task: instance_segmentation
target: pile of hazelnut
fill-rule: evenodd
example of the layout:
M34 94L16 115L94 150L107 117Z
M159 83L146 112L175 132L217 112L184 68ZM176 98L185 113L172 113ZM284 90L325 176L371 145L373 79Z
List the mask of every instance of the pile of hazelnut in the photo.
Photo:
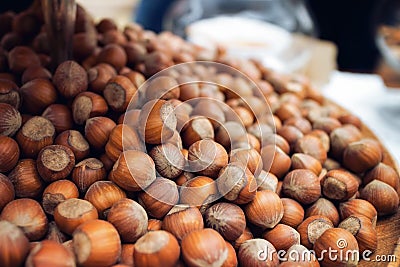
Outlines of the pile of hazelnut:
M387 156L379 142L364 135L361 120L322 98L321 94L303 77L275 73L254 61L230 59L221 51L213 53L192 45L169 33L154 34L132 23L120 31L112 20L104 19L96 24L84 10L78 6L73 44L74 59L53 67L40 6L35 5L19 14L9 12L0 15L0 266L138 266L355 266L360 259L349 257L321 257L329 248L343 255L350 251L376 251L378 244L376 225L378 217L396 214L399 204L399 173L386 163ZM241 74L220 71L219 66L229 66ZM216 65L205 63L188 63L197 60L214 61ZM315 253L309 258L299 257L312 249Z

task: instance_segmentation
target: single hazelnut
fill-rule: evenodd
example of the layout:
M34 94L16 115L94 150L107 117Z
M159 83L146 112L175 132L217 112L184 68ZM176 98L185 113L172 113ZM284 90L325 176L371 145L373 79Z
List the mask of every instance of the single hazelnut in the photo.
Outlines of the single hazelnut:
M30 81L26 83L21 87L19 91L23 100L23 106L24 110L29 113L35 115L39 114L43 112L45 108L52 104L54 104L57 100L57 92L54 86L49 80L45 79L38 78Z
M357 192L359 184L356 178L349 172L342 170L332 170L327 172L325 176L322 178L321 183L322 193L328 198L334 200L340 201L344 201L350 198Z
M349 144L343 153L343 165L348 169L356 173L362 173L374 167L381 161L382 157L382 150L380 145L377 141L370 139L362 139L359 141L353 142Z
M366 185L361 191L360 198L368 201L374 206L377 211L379 216L387 215L392 214L397 212L399 205L399 196L395 190L389 185L385 183L378 180L374 180Z
M313 129L317 129L322 130L328 134L328 135L334 130L337 128L341 127L341 123L336 119L331 117L321 117L313 121Z
M152 184L139 194L138 198L138 202L144 207L148 214L158 219L162 218L178 203L179 199L179 194L177 186L174 182L168 179L160 177L155 180Z
M153 160L157 171L161 176L166 178L173 179L177 178L182 172L185 164L185 159L183 155L178 147L169 143L156 146L150 150L149 155Z
M365 174L363 181L364 184L367 184L376 179L386 183L393 187L397 192L399 188L400 179L399 175L396 170L395 170L391 167L381 162L373 168L367 172Z
M299 245L300 243L300 235L295 229L290 226L283 224L277 224L274 228L263 233L262 237L271 243L278 251L281 250L287 250L294 245Z
M278 185L278 178L273 174L262 170L258 176L256 178L258 189L259 191L264 190L269 190L275 192L276 192Z
M356 116L352 114L343 114L345 115L341 115L338 119L343 125L349 124L353 125L359 129L363 128L362 127L362 121Z
M23 265L28 254L30 249L29 244L29 240L25 235L21 228L14 224L5 220L0 220L0 251L1 249L0 258L0 265L6 267L22 266Z
M30 252L26 260L25 265L27 267L37 267L52 266L75 267L76 265L74 255L66 248L63 245L51 240L45 240L38 243Z
M203 116L209 119L213 125L215 130L218 126L224 123L226 119L223 111L222 110L220 106L220 102L216 100L212 100L211 98L199 98L199 100L196 105L195 105L191 114L193 116Z
M109 179L114 182L118 185L125 190L130 191L140 191L146 188L155 181L156 178L155 165L151 157L145 153L140 151L132 150L128 150L123 152L115 163L109 175Z
M298 233L299 231L301 244L308 248L308 249L312 249L317 239L328 229L330 229L334 227L332 221L331 223L330 219L324 216L320 215L315 215L307 218L299 225L298 225L297 229Z
M330 133L331 147L330 154L335 158L339 160L342 160L343 153L344 151L350 143L358 141L362 138L361 131L360 133L359 129L352 125L345 125L337 128Z
M99 160L95 158L88 158L75 165L72 171L71 180L75 183L81 193L86 193L87 189L94 183L98 181L104 180L106 177L106 170L103 163Z
M253 175L249 170L249 169L242 164L237 162L232 162L234 163L230 163L221 169L217 181L217 186L220 193L224 198L237 204L245 204L251 202L255 198L257 189L257 184L256 180Z
M100 216L104 216L108 211L108 209L112 207L112 205L121 199L127 197L124 191L120 189L117 185L110 181L97 181L90 186L87 191L85 195L84 199L90 202L97 210Z
M13 170L12 170L8 176L8 178L12 183L14 187L15 192L15 196L21 198L35 198L41 195L44 188L44 183L41 178L37 170L36 163L33 159L21 159L17 164Z
M320 265L314 253L306 248L305 246L297 244L296 244L287 249L286 252L284 259L280 265L280 267L285 267L302 266L319 267Z
M374 206L369 202L365 200L361 199L350 199L349 201L343 202L339 204L339 208L340 216L341 220L345 220L347 218L352 215L360 215L369 218L373 225L374 226L376 225L377 219L377 212Z
M97 63L105 63L109 64L114 67L117 71L121 69L122 67L126 65L127 61L127 55L125 51L120 45L116 44L108 44L101 50L97 57Z
M121 115L118 119L117 124L125 124L130 127L136 130L139 128L139 117L141 110L139 109L130 109Z
M283 181L282 190L284 194L298 201L303 204L310 204L316 201L320 198L321 194L321 186L318 178L312 171L305 169L299 169L292 171L286 175Z
M12 106L8 104L4 103L0 103L0 135L8 136L12 136L20 129L22 121L20 113Z
M197 266L201 265L210 266L222 266L228 257L228 249L226 245L225 241L219 233L212 229L207 228L195 231L194 231L186 235L183 239L181 245L182 257L185 263L190 266Z
M289 125L285 125L278 129L277 130L277 134L285 139L289 145L291 149L294 149L295 145L298 142L296 141L300 139L304 136L303 134L299 129L294 126Z
M160 51L152 51L152 52L145 55L144 56L143 65L144 63L144 73L146 77L150 77L155 74L173 65L173 62L171 56L166 53L164 53Z
M188 158L190 167L193 172L197 172L198 174L207 176L215 178L219 175L220 170L228 164L228 155L224 147L212 140L206 139L195 142L189 147L188 152L189 150Z
M307 218L316 215L321 215L326 217L330 219L334 226L337 226L339 223L339 213L337 209L334 204L330 201L324 198L320 198L309 207L306 210L305 217Z
M135 42L127 42L123 47L126 53L127 57L127 62L128 66L130 66L142 63L144 60L145 55L147 54L147 50L145 46L143 44ZM128 36L128 40L130 39Z
M102 116L106 114L108 110L107 104L104 98L101 96L92 92L82 92L75 97L72 106L72 115L74 120L76 124L81 125L83 124L90 118L98 116Z
M97 44L97 37L95 34L82 32L80 33L75 33L72 38L72 53L74 58L77 59L84 59L88 57L93 54L96 48Z
M267 136L271 134L275 131L274 126L271 126L265 123L261 123L255 122L254 124L248 127L247 128L248 133L252 134L253 135L260 140L262 140Z
M307 169L311 171L315 174L318 175L320 174L322 170L322 166L320 162L318 160L311 156L306 154L300 153L296 153L292 155L291 160L291 168L294 169Z
M145 92L146 100L149 101L155 99L162 99L166 100L173 99L178 99L180 95L180 89L179 85L176 80L172 77L168 76L157 76L157 77L150 79L146 85Z
M66 105L60 104L51 104L43 111L42 116L43 117L49 120L53 125L56 131L56 133L60 133L62 132L73 128L73 120L71 111Z
M247 220L256 225L262 228L273 228L279 223L283 216L284 209L282 201L276 193L268 190L264 190L262 191L257 191L256 196L253 201L246 205L244 209L246 216Z
M245 215L242 209L238 206L234 204L221 202L213 205L206 210L204 214L204 218L206 226L211 228L215 230L221 234L221 236L230 241L235 241L244 231L246 226L246 222Z
M289 156L283 152L280 148L274 145L267 145L261 149L261 155L263 164L263 168L264 170L272 173L278 177L279 178L283 177L289 170L291 165L291 161Z
M238 253L238 261L241 266L266 266L277 267L279 264L279 260L277 252L274 246L268 241L264 239L258 238L248 240L241 244Z
M253 175L257 177L263 170L262 171L263 164L261 156L255 149L233 149L235 150L231 150L230 157L230 162L237 162L243 164L243 166L245 166L251 171Z
M134 99L138 97L137 93L137 89L131 81L126 77L121 75L117 75L109 80L105 86L103 93L105 99L112 110L121 112L125 112L128 106Z
M207 118L199 116L197 116L190 119L188 119L187 123L184 125L181 133L183 144L184 146L188 148L194 143L200 140L209 139L214 139L214 129L211 123Z
M55 140L55 144L57 145L61 145L67 147L72 150L75 156L75 161L79 161L85 158L89 155L90 149L88 142L86 140L79 131L73 130L68 130L59 134Z
M284 121L284 125L288 125L293 126L300 130L303 134L307 134L311 132L312 128L312 126L310 122L306 119L301 117L293 117Z
M29 67L36 66L40 66L40 60L37 54L30 48L26 46L16 46L10 50L8 54L8 60L9 68L12 72L17 74L21 74Z
M1 212L0 219L8 221L14 224L22 229L26 236L30 241L37 241L43 238L47 232L48 228L48 221L46 216L42 208L38 202L32 199L24 198L20 198L12 201L7 204Z
M142 73L141 73L137 71L129 71L128 73L124 73L123 76L126 76L133 84L136 88L140 88L141 86L146 80Z
M243 136L247 134L246 130L243 125L237 122L233 121L227 121L219 126L215 131L215 141L222 145L223 146L228 150L229 150L233 142L234 142Z
M356 215L351 215L340 223L338 227L344 229L348 231L355 236L356 240L357 240L360 252L367 250L373 252L377 249L378 243L377 231L376 230L370 219L364 216Z
M54 182L53 182L46 187L43 193L42 200L42 205L45 212L52 215L54 214L54 210L58 204L68 199L73 198L79 198L79 193L78 189L74 183L68 180L59 180Z
M135 243L135 247L133 256L134 260L134 265L137 266L152 267L150 266L159 267L163 266L170 267L174 267L178 261L180 254L180 248L178 242L174 236L170 233L166 231L160 230L158 231L153 231L149 232L144 235Z
M9 137L0 135L0 172L8 172L14 168L19 160L20 152L19 146L15 140Z
M121 241L118 233L114 226L110 223L102 220L90 220L78 226L73 233L73 249L76 256L77 263L81 266L110 266L117 262L121 252Z
M273 113L282 121L284 121L294 117L299 117L301 116L301 112L299 108L292 104L284 103L279 106L279 108Z
M280 223L285 224L294 228L297 228L298 225L303 222L305 214L303 207L296 201L290 198L281 198L281 200L283 204L283 210L284 208L283 216L280 222Z
M87 74L84 68L75 61L65 61L58 66L54 74L53 78L53 82L60 94L64 97L69 99L74 97L80 93L87 90L88 85L88 81Z
M21 99L18 86L13 82L9 80L5 79L0 79L0 103L5 103L10 105L17 109L19 108L22 100Z
M59 145L52 145L44 147L39 153L38 157L36 162L38 171L43 180L47 182L51 182L63 179L67 177L71 172L74 167L75 163L75 157L73 151L69 148L65 146Z
M114 121L106 117L94 117L86 120L85 129L85 136L91 146L97 149L103 148L106 144L109 138L110 133L114 129L116 125Z
M346 255L343 257L338 257L337 259L328 257L323 257L321 264L323 266L328 266L326 267L343 265L352 266L357 266L359 260L358 253L359 249L356 238L352 234L346 230L339 228L333 228L325 231L316 241L314 245L314 251L319 259L327 249L329 249L337 251L338 255Z
M246 227L242 234L234 241L232 243L235 250L239 250L239 247L246 241L254 238L252 233L248 227Z
M117 75L116 70L110 65L105 63L101 63L91 68L87 71L88 76L89 88L94 92L98 93L102 93L104 90L106 85L109 80Z
M297 140L296 145L295 143L294 151L298 153L303 153L311 156L315 158L321 162L322 165L326 160L327 158L327 152L321 140L317 137L309 134Z
M56 224L61 231L69 235L71 235L77 227L87 221L93 220L98 218L98 214L96 208L88 201L81 199L75 198L71 198L62 202L54 208L54 219Z
M139 118L139 123L140 127L139 132L142 138L146 143L153 144L160 144L164 142L172 137L176 128L177 120L174 111L173 105L168 102L164 100L153 100L146 103L142 108Z
M2 194L0 198L0 211L10 202L15 199L15 193L13 185L7 177L6 175L0 174L0 192L2 192Z
M253 149L260 153L261 148L261 144L257 137L256 137L252 134L249 133L239 138L233 142L231 148L232 150L237 149Z
M314 129L316 130L311 131L308 135L314 136L318 138L321 142L326 152L328 152L330 151L331 143L329 135L324 131L318 129Z
M327 158L327 159L322 166L322 167L328 171L334 170L337 169L341 169L341 164L339 162L332 159L331 158Z
M113 204L107 215L107 221L114 225L118 232L123 242L127 242L134 243L142 236L147 232L148 223L148 219L146 211L143 207L133 200L124 198Z
M262 141L261 139L261 145L264 146L271 145L275 145L281 149L284 152L289 155L290 153L290 146L288 142L285 138L277 134L272 133L265 136L264 137Z

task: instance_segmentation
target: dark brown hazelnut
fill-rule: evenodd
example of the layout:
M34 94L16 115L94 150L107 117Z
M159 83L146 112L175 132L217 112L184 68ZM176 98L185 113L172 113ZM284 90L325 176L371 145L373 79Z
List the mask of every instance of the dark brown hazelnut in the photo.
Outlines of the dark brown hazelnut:
M117 71L121 69L122 67L126 65L127 61L127 56L124 49L119 45L117 44L108 44L102 49L97 57L97 63L105 63L109 64L114 67Z
M42 116L43 117L49 120L53 125L57 133L60 133L67 130L71 129L73 126L73 120L71 111L66 105L58 104L51 104L43 111Z
M91 90L97 93L101 93L103 92L106 85L109 80L117 75L116 70L110 65L105 63L101 63L91 68L87 71L88 77L89 86Z
M28 68L24 71L24 72L21 78L21 83L24 84L28 83L30 81L37 79L45 79L49 80L52 78L52 74L45 68L43 67L33 66Z
M20 107L21 102L21 98L19 93L18 86L13 82L9 80L4 79L0 79L0 103L5 103L10 105L17 109Z
M83 92L76 96L72 104L72 113L75 123L81 125L85 123L88 119L93 117L105 115L108 111L108 107L105 99L101 96L92 92Z
M297 169L299 170L294 170L288 173L285 177L283 181L282 189L284 194L298 201L303 204L310 204L316 201L320 198L321 194L321 186L318 177L312 171L305 169Z
M79 161L85 158L89 155L89 150L90 148L88 143L81 133L75 130L68 130L59 134L55 140L54 144L65 146L71 149L75 156L75 161Z
M75 165L74 169L72 170L72 174L71 179L77 186L82 193L86 193L87 189L94 183L98 181L106 179L106 171L103 163L99 160L95 158L88 158Z
M12 136L18 131L21 126L22 120L20 113L12 106L8 104L4 103L0 103L0 135L8 136Z
M105 99L112 110L119 111L121 112L126 110L131 101L133 97L137 97L136 93L137 89L127 77L119 75L110 79L107 83L104 89L103 94Z
M7 177L6 175L0 174L0 189L2 193L2 194L0 197L0 211L10 202L13 200L14 200L15 196L14 186L13 185Z
M87 90L88 84L88 79L86 71L81 65L74 61L65 61L58 66L54 74L53 79L54 84L61 95L66 98L72 98L82 92Z
M18 162L16 166L10 173L8 177L14 186L15 192L16 197L24 197L35 198L39 196L42 192L44 188L44 184L38 173L36 166L36 162L31 159L23 159Z
M23 108L29 113L33 115L37 115L42 113L45 108L57 101L57 92L53 85L49 80L45 79L35 79L30 81L25 84L20 88L20 92L23 100Z
M40 66L40 60L36 53L30 48L25 46L16 46L10 51L8 55L8 59L9 67L11 71L18 74L22 74L28 67L36 66Z
M279 178L283 177L289 170L291 165L291 161L289 156L283 152L280 148L274 145L267 145L261 149L261 155L263 162L263 168L264 170L272 173L278 177Z

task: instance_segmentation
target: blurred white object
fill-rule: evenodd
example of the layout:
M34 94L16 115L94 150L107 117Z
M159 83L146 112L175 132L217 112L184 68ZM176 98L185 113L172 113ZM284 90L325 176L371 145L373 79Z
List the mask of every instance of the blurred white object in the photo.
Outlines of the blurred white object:
M259 60L266 66L282 72L294 72L300 69L306 65L310 58L310 50L300 38L293 38L292 34L280 27L270 23L258 20L241 17L237 17L219 16L194 22L187 27L187 39L192 42L201 46L211 49L216 49L219 47L226 49L228 56L243 58L253 58Z
M325 96L331 99L351 112L360 117L365 124L374 132L397 161L398 165L400 162L400 136L398 132L400 128L400 89L390 89L386 88L380 76L376 75L346 73L335 71L332 75L330 83L324 87L323 92Z
M97 22L103 18L111 18L115 20L117 24L121 27L125 26L129 22L133 21L133 17L134 11L137 5L139 0L120 0L116 1L104 0L76 0L76 2L86 9L93 17Z

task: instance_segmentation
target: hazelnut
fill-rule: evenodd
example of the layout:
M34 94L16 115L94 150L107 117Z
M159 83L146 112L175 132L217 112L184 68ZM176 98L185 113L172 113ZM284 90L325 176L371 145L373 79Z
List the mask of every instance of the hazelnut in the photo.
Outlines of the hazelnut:
M312 171L305 169L299 169L292 171L286 175L283 181L282 190L284 194L298 201L303 204L310 204L316 201L320 198L321 194L321 186L318 178Z
M8 54L8 60L9 68L12 72L17 74L21 74L29 67L36 66L40 66L40 60L37 54L30 48L26 46L16 46L10 50Z
M399 175L396 170L395 170L391 167L381 162L365 174L363 181L364 184L367 184L376 179L386 183L393 187L398 192L400 179Z
M93 117L86 120L85 129L85 136L88 141L92 147L98 149L103 148L106 144L109 138L110 133L114 129L116 125L114 121L109 118L105 117Z
M23 107L28 113L36 115L42 113L45 108L57 101L57 92L53 85L49 80L45 79L34 79L24 84L20 89L20 93L23 100Z
M139 125L139 116L141 111L138 109L130 109L121 115L118 119L117 124L125 124L130 127L136 130L138 129Z
M147 231L155 231L160 230L162 229L162 225L163 221L156 219L150 219L149 218L148 223Z
M5 220L0 220L0 248L1 252L0 257L0 265L6 267L21 266L25 261L30 249L29 245L29 241L22 230L16 225L12 223Z
M38 171L43 180L47 182L51 182L63 179L67 177L71 172L75 164L75 157L73 151L69 148L65 146L59 145L51 145L45 147L39 152L38 157L36 162Z
M109 80L117 75L116 70L110 65L105 63L101 63L91 68L87 71L88 77L89 86L92 91L98 93L102 93L104 90L106 85Z
M177 81L179 85L180 89L180 94L179 99L182 101L187 101L191 99L195 99L195 98L199 97L200 92L199 83L196 83L194 79L192 77L183 75L177 78Z
M357 116L350 114L343 114L345 115L341 115L338 119L343 125L348 124L349 124L353 125L359 129L363 128L362 127L362 122Z
M78 189L74 183L68 180L58 180L48 185L45 189L43 193L42 201L42 205L45 212L52 215L54 214L54 210L58 204L68 199L73 198L79 198L79 193Z
M254 238L252 233L248 227L246 227L242 234L233 242L232 243L234 247L235 250L239 250L239 247L246 241Z
M222 110L218 101L210 98L199 98L199 100L196 105L195 105L191 114L193 116L203 116L209 119L213 125L215 129L220 125L224 123L226 119L225 118L224 112Z
M156 178L155 165L151 157L145 153L140 151L132 150L128 150L123 152L115 163L109 175L109 179L114 182L122 188L128 191L140 191L148 187Z
M296 145L295 143L294 151L298 153L303 153L311 156L315 158L321 162L322 165L326 160L327 158L327 152L322 142L318 137L311 135L307 135L297 140Z
M232 143L234 142L243 136L247 134L245 128L240 123L233 121L227 121L217 128L215 132L215 141L222 145L223 146L227 149L230 149Z
M109 172L112 168L114 164L114 160L113 162L106 154L102 154L99 158L103 165L106 171Z
M290 148L289 144L286 140L286 139L281 136L277 134L269 134L265 136L261 142L263 146L271 145L275 145L280 148L283 152L289 155L290 153Z
M20 113L12 106L8 104L4 103L0 103L0 135L8 136L12 136L18 131L21 126L22 121Z
M213 127L211 123L207 118L199 116L196 116L188 120L187 124L184 125L181 133L182 139L184 146L188 148L189 147L194 143L200 140L209 139L214 139L214 131Z
M75 61L65 61L58 66L54 74L53 78L53 82L60 94L64 97L69 99L74 97L80 93L87 90L88 85L88 81L87 74L84 68Z
M328 257L323 257L321 264L323 266L338 266L342 265L346 266L356 266L359 260L358 255L358 246L356 238L352 234L346 230L339 228L333 228L325 231L316 241L314 245L314 251L319 259L327 249L329 249L337 251L338 255L343 255L343 257L339 257L336 259Z
M244 209L246 216L247 220L256 225L262 228L273 228L279 223L283 216L284 209L283 204L281 200L277 194L271 191L267 190L257 191L256 196L253 201L246 205Z
M220 197L216 184L214 180L208 177L204 176L198 176L191 179L186 182L182 186L180 190L180 203L198 207L202 213L206 210L210 203L211 203Z
M217 143L212 140L207 139L198 141L191 145L188 150L189 151L188 158L190 167L193 172L197 172L198 174L208 176L214 178L218 176L220 170L228 164L228 155L224 147Z
M42 23L39 18L34 12L33 10L27 10L15 15L15 16L13 20L12 27L13 31L28 39L30 39L40 32L41 24Z
M254 176L259 176L259 174L263 171L262 169L263 165L261 155L254 149L236 149L231 151L230 156L230 162L237 162L243 164L243 166L245 166L251 171Z
M78 188L80 192L85 193L90 186L94 183L98 181L106 179L106 171L103 163L99 160L95 158L88 158L75 165L74 170L73 168L71 178Z
M29 119L21 128L17 134L16 139L23 153L27 157L32 158L36 158L41 149L49 145L53 144L55 133L55 129L51 122L43 117L36 116Z
M139 132L142 138L146 143L153 144L160 144L164 142L172 137L176 128L177 121L172 104L163 100L153 100L146 103L142 108L139 118L139 123L140 127Z
M279 108L273 113L282 121L284 121L294 117L299 117L301 116L301 112L299 108L292 104L284 103L279 106Z
M314 129L316 130L311 131L308 135L314 136L318 138L321 141L324 148L326 152L328 152L330 151L331 143L329 135L324 131L318 129Z
M173 77L167 76L158 76L151 79L150 79L146 85L145 92L146 100L149 101L155 99L162 99L166 100L173 99L178 99L180 95L180 88L177 82Z
M107 221L114 225L118 232L123 242L134 242L142 236L147 232L148 222L148 218L145 209L140 205L136 202L130 199L124 198L114 203L107 215Z
M266 231L262 236L274 246L276 250L287 250L294 245L299 245L300 243L300 235L295 229L290 226L283 224L277 224L273 229L269 230Z
M122 67L126 65L127 61L127 55L125 51L120 45L116 44L108 44L101 50L97 57L97 63L105 63L109 64L114 67L117 71L121 69Z
M100 33L104 33L111 30L117 30L117 26L115 22L112 19L106 18L102 19L101 19L99 23L96 26L97 31Z
M14 168L19 160L20 152L19 146L15 140L9 137L0 135L0 172L8 172Z
M241 244L238 253L238 261L241 266L266 266L277 267L279 264L279 260L278 255L274 246L268 241L264 239L257 238L248 240Z
M260 140L262 140L267 136L271 134L276 130L271 126L270 125L263 123L259 123L257 122L252 125L248 127L247 126L248 133L249 133L253 135Z
M261 149L261 154L263 165L263 169L270 172L275 175L279 178L283 177L289 170L291 165L291 161L289 156L283 152L280 148L274 145L267 145Z
M31 159L21 159L17 164L13 170L12 170L8 176L8 178L12 183L14 187L16 197L20 197L21 198L26 197L31 198L35 198L41 195L44 188L44 183L40 177L36 166L36 162Z
M377 249L378 242L377 233L370 219L361 215L355 216L357 215L351 215L340 223L338 227L344 229L348 231L355 236L356 240L357 240L360 251L362 252L366 250L373 252Z
M73 128L73 120L71 111L66 105L58 104L51 104L43 111L42 116L43 117L49 120L53 125L57 133L61 133L62 132L70 129Z
M231 149L253 149L260 153L261 148L261 144L257 137L249 133L239 138L232 143L232 145Z
M296 201L292 199L288 198L281 198L281 200L283 204L283 210L284 210L282 219L281 219L280 223L285 224L294 228L297 228L298 225L303 222L305 213L303 207Z
M285 257L285 261L281 263L280 267L284 267L284 266L288 267L293 266L302 266L319 267L320 265L314 253L309 250L304 246L302 245L296 244L292 246L286 251Z
M89 155L89 150L90 148L88 143L79 131L73 130L68 130L59 134L55 140L54 144L59 145L61 145L67 147L72 150L75 156L75 161L79 161L85 158Z
M258 176L256 178L258 189L259 191L264 190L269 190L275 192L276 192L278 184L278 178L273 174L262 170Z
M88 119L93 117L105 115L107 113L108 109L107 103L103 97L97 94L90 92L82 92L75 97L72 106L72 112L73 118L76 124L81 125L85 123Z
M48 232L45 238L47 240L55 241L56 242L60 244L61 244L67 241L68 239L67 235L61 232L61 231L56 224L56 222L55 221L51 221L50 223L49 221L49 227Z
M212 229L207 228L195 231L194 231L186 235L183 239L181 245L182 257L185 263L190 266L221 266L227 260L228 256L228 249L226 245L225 241L219 233Z
M339 210L341 219L344 220L350 216L355 214L355 216L360 215L369 218L373 225L375 226L377 221L377 212L374 206L369 202L365 200L361 199L350 199L349 201L343 202L339 204Z
M337 209L334 204L330 201L324 198L320 198L314 203L309 207L307 208L305 216L306 218L309 217L316 215L321 215L326 217L330 219L334 226L337 226L339 223L339 214Z
M123 46L127 56L127 62L128 66L130 66L138 64L143 62L144 58L147 53L145 46L140 43L133 42L129 42Z
M196 230L204 229L203 217L198 208L190 207L186 205L178 205L173 207L164 218L162 222L162 229L163 229L171 233L176 237L178 241L181 241L185 235Z
M313 121L313 129L317 129L321 130L325 132L329 135L332 131L340 127L341 127L341 123L336 119L331 117L321 117Z
M14 48L18 46L22 45L23 41L21 36L18 34L14 32L8 32L10 33L6 33L2 38L0 44L3 49L7 51L11 51ZM33 54L29 53L29 56L32 56L32 55ZM35 58L34 60L36 61L36 58L37 57L33 56ZM27 63L23 62L25 66L25 64ZM21 72L24 70L20 70ZM17 68L19 67L17 66L16 66Z
M171 57L167 54L160 51L154 51L150 53L149 53L144 56L144 73L146 77L149 77L173 65L173 62Z
M97 39L95 35L91 33L85 33L81 32L83 33L75 33L72 38L72 49L73 57L77 59L84 59L90 56L95 51L97 44Z
M75 198L71 198L62 202L54 208L54 219L56 224L61 231L69 235L71 235L77 227L87 221L93 220L98 218L98 214L96 208L88 201L81 199Z
M302 132L297 128L293 126L287 125L285 125L278 129L277 130L277 134L285 139L290 146L291 149L294 149L294 147L297 142L297 140L301 139L304 136Z
M381 161L382 157L382 150L378 142L374 140L370 139L362 139L359 141L353 142L349 144L343 153L343 165L348 169L356 173L362 173L374 167Z
M332 221L331 223L330 219L324 216L320 215L315 215L307 218L297 227L297 231L299 232L300 236L301 244L308 248L308 249L312 249L316 241L326 230L334 227Z
M0 211L10 202L15 199L15 193L13 185L7 177L6 175L0 174L0 192L2 192L0 199Z
M149 155L153 160L157 171L161 176L166 178L173 179L177 178L182 172L185 164L185 159L183 155L178 147L169 143L156 146L150 150Z
M19 92L18 87L14 82L4 79L0 79L0 103L5 103L10 105L17 109L20 107L21 102L21 98Z
M312 128L312 126L310 122L306 119L301 117L293 117L284 121L284 125L288 125L293 126L300 130L303 134L307 134L311 132Z
M346 148L350 143L358 141L362 138L361 132L355 126L351 125L347 125L337 128L330 133L331 147L330 154L335 158L339 160L342 160L343 153Z
M84 199L90 202L97 210L100 216L104 215L112 205L121 199L126 197L125 192L120 189L117 185L110 181L97 181L90 186L87 191L85 195Z
M57 243L56 241L45 240L38 243L30 252L26 260L25 266L28 267L54 266L75 267L76 265L74 255L66 248L61 244Z
M30 241L37 241L43 238L47 232L48 228L48 221L46 216L42 208L38 202L32 199L24 198L20 198L12 201L7 204L1 212L0 219L8 221L14 224L22 229L26 236Z
M73 233L73 249L76 256L77 262L80 266L110 266L117 262L121 252L121 242L117 231L112 224L101 220L90 220L78 226Z
M291 160L291 168L294 169L307 169L311 171L315 174L318 175L320 174L322 170L322 166L320 162L318 160L311 156L306 154L300 153L296 153L292 155Z
M328 198L333 200L344 201L350 198L357 192L359 184L356 178L350 173L346 171L342 170L332 170L328 172L324 176L321 181L321 186L323 194Z
M105 99L112 110L122 112L126 111L127 108L133 98L137 96L137 88L133 84L127 77L120 75L114 77L109 80L104 88L103 94Z
M361 191L360 198L364 199L371 203L375 208L379 216L387 215L392 214L397 212L399 205L399 196L395 190L389 185L385 183L378 180L374 180L366 185Z
M341 169L341 167L340 163L330 158L327 158L327 159L322 166L324 166L322 167L328 171L337 169Z
M230 163L221 169L217 181L218 190L222 194L224 198L237 204L245 204L251 202L255 198L257 189L257 183L253 175L248 168L237 162L232 162L234 163Z
M154 267L164 266L169 267L174 267L178 261L180 254L180 248L178 243L175 237L171 233L161 230L157 231L152 231L147 233L140 238L135 244L135 248L133 256L135 266Z
M145 78L142 73L135 71L129 71L128 73L124 73L123 76L126 76L133 84L136 88L140 88L145 81Z
M238 206L234 204L221 202L213 205L207 209L204 215L205 224L209 227L215 230L221 234L226 240L233 241L237 239L242 234L245 229L246 225L246 221L244 213L242 209Z

